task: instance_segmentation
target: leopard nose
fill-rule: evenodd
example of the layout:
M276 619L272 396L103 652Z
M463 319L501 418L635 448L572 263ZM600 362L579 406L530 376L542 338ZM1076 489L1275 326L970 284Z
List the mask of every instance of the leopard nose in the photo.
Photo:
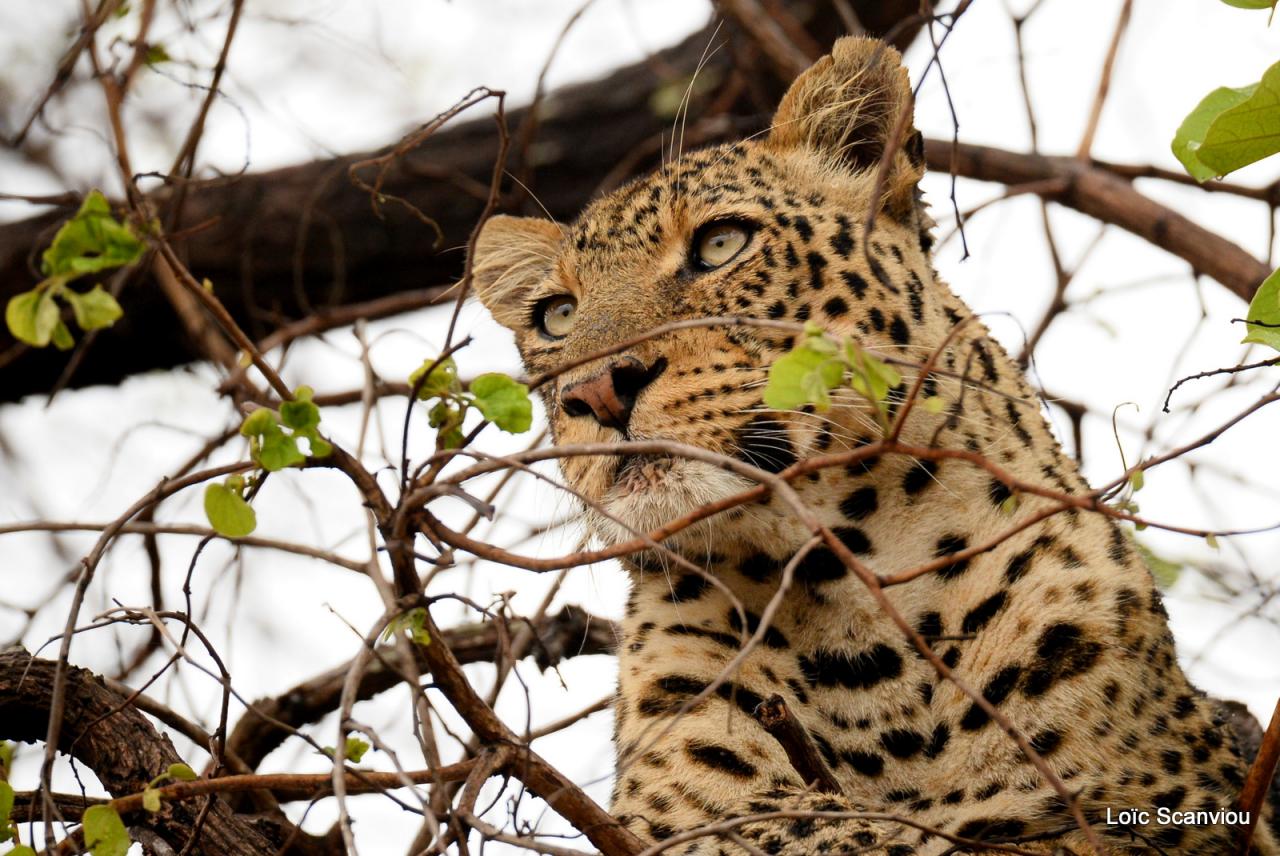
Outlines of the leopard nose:
M636 400L640 392L657 378L666 367L667 361L662 357L649 366L634 356L627 356L615 361L597 375L566 387L560 395L562 408L569 416L592 416L599 424L625 433Z

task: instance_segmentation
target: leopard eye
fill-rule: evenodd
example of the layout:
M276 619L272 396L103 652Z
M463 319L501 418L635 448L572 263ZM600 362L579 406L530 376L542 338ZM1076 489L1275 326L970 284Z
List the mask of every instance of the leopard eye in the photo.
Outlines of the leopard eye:
M695 237L694 246L695 259L698 266L706 271L723 265L735 257L746 245L750 237L748 230L738 223L722 222L708 225L699 231Z
M577 299L569 295L557 295L539 302L534 314L536 323L543 333L553 338L562 338L570 332L575 322Z

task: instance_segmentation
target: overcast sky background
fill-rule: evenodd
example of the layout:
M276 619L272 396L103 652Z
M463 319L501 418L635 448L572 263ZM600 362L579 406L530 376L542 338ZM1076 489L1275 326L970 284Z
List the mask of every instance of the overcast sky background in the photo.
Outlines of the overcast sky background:
M275 0L250 3L231 57L226 99L214 106L200 154L206 171L258 170L385 144L481 84L508 90L513 103L528 100L547 53L579 1L549 0ZM1270 388L1260 375L1193 413L1156 418L1169 383L1183 375L1242 362L1241 302L1212 280L1193 281L1185 264L1128 235L1109 228L1081 268L1068 295L1093 298L1056 322L1038 349L1037 378L1052 395L1087 403L1105 416L1085 422L1085 468L1093 483L1108 481L1123 470L1108 414L1116 408L1119 438L1128 462L1181 445L1228 418ZM200 367L133 378L120 387L65 392L50 406L37 398L0 408L0 523L33 518L100 522L113 518L233 418L210 369ZM203 555L194 578L196 608L247 699L270 695L350 658L382 606L365 578L280 553L233 550L216 542ZM1210 88L1255 82L1280 53L1280 35L1263 13L1235 10L1215 0L1137 0L1094 149L1097 158L1178 168L1167 145L1183 116ZM1221 585L1185 572L1167 597L1183 662L1202 689L1246 702L1265 723L1280 690L1280 621L1276 604L1251 593L1231 598ZM1280 415L1264 410L1197 455L1194 476L1179 462L1149 472L1138 501L1152 519L1189 527L1247 528L1280 522ZM1048 304L1053 279L1035 200L1023 197L981 211L965 227L971 257L963 262L954 236L939 253L938 268L1014 353ZM1042 150L1060 155L1076 150L1120 3L1047 0L1024 31ZM942 54L962 140L1024 151L1029 145L1006 3L978 0L965 15ZM154 32L176 61L141 76L130 120L136 170L166 169L197 98L185 82L204 80L225 32L222 2L185 2L186 24L166 13ZM592 78L679 39L702 25L711 11L702 0L598 0L571 32L550 71L548 86ZM0 192L42 193L99 186L114 191L96 88L80 84L54 104L35 139L57 168L41 170L0 149ZM260 534L332 548L357 560L368 557L362 512L353 489L335 474L308 472L275 475L256 503ZM51 77L80 4L63 0L12 0L0 5L0 110L8 122L25 113ZM0 536L0 640L10 640L20 617L8 607L42 605L94 537ZM614 680L612 659L584 656L542 676L529 664L509 685L498 707L513 725L549 723L609 693ZM1280 576L1280 538L1275 533L1225 540L1217 554L1199 540L1148 529L1141 538L1164 556L1210 560L1233 586L1274 591ZM1265 258L1268 220L1262 205L1148 180L1140 188ZM373 365L389 379L401 379L441 346L448 309L420 312L369 326ZM537 744L539 751L606 803L612 760L608 712ZM325 393L361 385L360 344L346 331L293 349L283 375ZM433 592L460 591L484 604L510 591L515 612L535 611L549 581L526 573L483 566L444 573ZM146 564L139 539L126 536L103 562L83 617L107 607L109 597L131 605L147 604ZM417 824L382 797L352 799L362 853L402 853ZM544 485L528 483L513 495L508 517L484 537L511 546L532 526L571 513L571 504ZM477 343L458 357L465 373L519 369L511 337L472 303L461 316ZM556 601L618 616L626 583L612 564L572 572ZM406 692L398 690L357 708L356 717L387 734L409 768L421 766L406 729ZM188 667L156 692L166 702L209 726L216 686ZM109 671L145 634L135 630L84 635L71 648L74 663ZM1055 208L1051 219L1069 267L1098 236L1095 221ZM917 103L917 125L929 136L950 137L953 123L934 69ZM404 401L383 404L365 453L372 464L397 445ZM168 601L174 605L195 539L162 537ZM293 741L267 759L263 771L323 771L328 763ZM33 650L62 628L66 593L47 603L22 643ZM949 178L931 174L924 183L944 237L952 230ZM325 410L324 428L349 449L359 433L358 408ZM520 550L549 557L574 546L578 533L562 530L520 544ZM203 522L198 490L164 503L161 520ZM960 181L956 193L966 211L1000 192L999 187ZM1240 172L1232 179L1261 186L1280 172L1271 161ZM15 778L21 789L36 781L37 751L22 751ZM311 809L306 828L323 831L336 817L332 799ZM931 56L924 37L907 54L915 81ZM512 451L523 441L493 432L481 444L488 451ZM1176 402L1192 402L1220 384L1211 380L1186 388ZM330 720L311 730L321 744L336 743L336 725ZM0 203L3 220L36 213L24 203ZM564 826L531 810L524 817L551 831ZM198 766L205 756L179 738L178 748ZM482 687L492 671L477 665L471 673ZM423 453L431 438L419 431L412 447ZM131 34L137 17L127 17L114 32ZM372 752L367 763L390 770L386 757ZM1060 411L1051 411L1062 434L1069 425Z

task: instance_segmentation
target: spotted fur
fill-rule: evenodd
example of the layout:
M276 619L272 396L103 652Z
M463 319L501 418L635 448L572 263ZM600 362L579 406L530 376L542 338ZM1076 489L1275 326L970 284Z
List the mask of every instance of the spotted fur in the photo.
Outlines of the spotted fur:
M945 402L941 413L915 407L904 425L904 442L979 453L1020 479L1075 496L1088 488L1051 433L1021 372L932 269L929 228L916 188L923 171L919 134L899 118L911 101L898 54L877 41L846 39L792 85L766 138L691 153L593 203L571 226L501 216L490 220L477 245L475 287L484 304L513 331L530 374L551 370L670 321L715 316L814 322L882 356L920 365L942 347L923 392ZM705 576L643 553L624 562L633 582L619 655L614 813L643 840L659 840L727 818L778 811L889 813L964 838L1005 841L1038 837L1043 852L1087 852L1062 801L989 715L917 654L832 550L816 548L795 566L795 580L758 644L731 675L720 674L758 627L787 563L810 534L776 496L692 526L668 544L705 571ZM1246 768L1209 700L1191 686L1178 666L1159 592L1125 535L1104 516L1069 510L1032 525L990 550L887 590L889 598L959 678L1007 716L1072 792L1112 853L1227 853L1230 828L1160 825L1131 830L1104 824L1106 809L1165 806L1183 810L1233 805ZM771 412L760 401L768 366L793 343L785 330L723 325L679 330L566 372L542 390L557 444L662 438L720 452L774 473L810 455L858 449L878 436L864 402L846 390L829 412ZM881 574L893 574L986 543L1050 502L1025 494L1011 513L1009 487L972 463L886 455L800 477L796 493L860 560ZM601 510L587 514L592 531L605 542L621 541L753 485L748 479L703 461L612 457L568 457L561 466L568 483ZM938 834L874 817L792 817L746 824L737 831L759 851L776 854L855 852L902 856L956 852ZM752 717L756 704L777 693L811 735L842 790L836 796L810 790L779 743ZM748 225L748 244L722 267L704 271L690 261L695 234L715 220ZM626 419L601 420L572 391L599 380L626 358ZM566 337L553 340L536 328L539 302L562 293L577 298L577 317ZM714 835L679 844L667 853L742 853ZM1260 855L1279 852L1265 822L1254 845ZM919 374L908 369L899 401Z

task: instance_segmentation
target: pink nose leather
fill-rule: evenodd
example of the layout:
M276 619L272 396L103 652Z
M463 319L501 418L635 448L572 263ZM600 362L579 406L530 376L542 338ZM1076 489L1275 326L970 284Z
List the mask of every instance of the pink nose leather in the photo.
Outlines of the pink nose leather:
M570 416L591 416L601 425L625 433L637 395L665 368L665 361L660 361L652 367L646 367L637 357L627 356L614 362L597 375L569 386L561 392L561 406Z

